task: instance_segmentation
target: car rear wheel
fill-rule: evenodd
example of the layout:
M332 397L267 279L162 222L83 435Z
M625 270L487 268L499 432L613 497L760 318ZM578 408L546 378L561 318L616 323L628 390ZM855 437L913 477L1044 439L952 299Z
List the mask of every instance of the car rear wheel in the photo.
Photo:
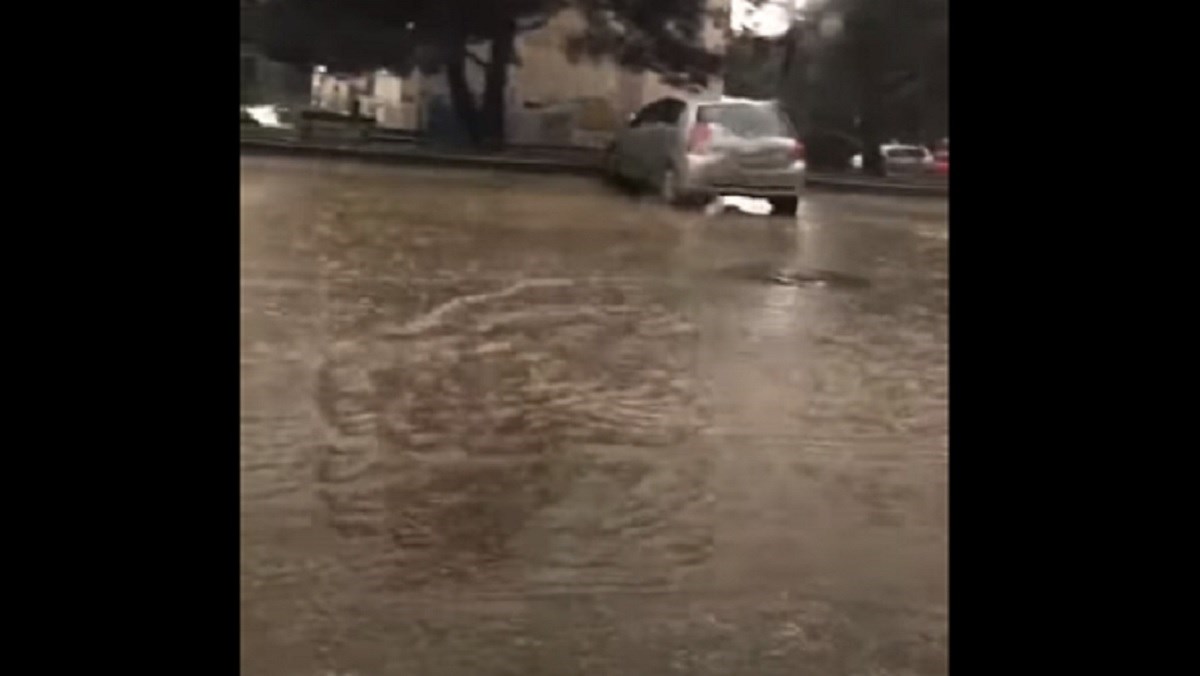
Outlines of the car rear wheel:
M660 176L659 181L659 193L662 200L669 205L678 205L681 201L680 187L677 172L671 167L666 167Z
M673 167L668 167L663 170L659 180L659 196L666 204L679 207L695 206L701 202L700 195L689 192L683 187L678 174Z
M798 197L778 197L769 199L772 209L772 214L781 215L795 216L798 206Z
M602 170L604 179L614 186L622 186L625 182L619 172L617 159L618 160L615 146L611 145L605 149L602 161Z

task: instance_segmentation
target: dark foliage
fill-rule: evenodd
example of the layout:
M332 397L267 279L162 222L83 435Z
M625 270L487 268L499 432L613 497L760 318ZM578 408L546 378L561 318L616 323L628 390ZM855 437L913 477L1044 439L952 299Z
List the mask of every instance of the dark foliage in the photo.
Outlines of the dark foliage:
M454 108L473 143L483 145L503 143L504 97L509 65L518 58L513 41L519 33L541 26L555 14L572 5L588 18L588 28L567 46L572 56L614 57L622 66L645 69L698 82L719 68L719 59L702 47L704 0L411 0L264 0L243 6L243 38L258 45L271 58L300 65L322 64L335 71L356 72L383 67L405 75L414 68L446 74ZM470 87L466 69L471 62L485 70L483 91L477 94Z

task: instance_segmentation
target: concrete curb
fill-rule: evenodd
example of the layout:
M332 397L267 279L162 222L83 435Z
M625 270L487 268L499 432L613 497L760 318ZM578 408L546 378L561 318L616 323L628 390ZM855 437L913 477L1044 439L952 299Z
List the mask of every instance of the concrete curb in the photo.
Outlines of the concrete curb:
M289 139L249 138L243 137L240 141L241 152L245 154L280 155L350 159L382 163L490 169L530 173L598 176L602 173L599 163L581 158L569 159L512 155L496 155L429 150L409 145L403 148L374 146L351 142L343 143L302 141ZM949 192L948 185L934 184L924 185L865 180L859 178L824 175L809 175L806 179L806 187L813 189L899 196L947 198Z
M544 158L444 152L425 150L406 150L399 152L391 148L381 148L349 143L339 144L243 138L241 142L241 153L248 154L284 155L311 157L341 158L392 164L445 166L502 170L544 174L551 173L593 176L600 175L600 166L589 162L554 160Z

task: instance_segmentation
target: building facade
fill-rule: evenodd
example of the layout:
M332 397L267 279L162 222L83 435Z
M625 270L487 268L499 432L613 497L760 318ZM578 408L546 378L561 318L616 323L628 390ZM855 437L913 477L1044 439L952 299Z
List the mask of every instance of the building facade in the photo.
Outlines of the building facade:
M567 40L584 28L584 17L570 8L552 17L544 26L518 35L515 45L520 64L511 66L506 94L506 134L511 143L579 144L590 145L604 144L619 125L641 106L666 95L682 96L690 93L663 83L658 73L625 71L610 59L570 61L566 51ZM449 88L444 75L423 76L417 71L404 78L381 70L369 75L348 77L317 72L312 79L312 104L319 108L348 114L357 99L363 113L374 118L381 127L424 132L454 124ZM707 21L704 37L706 48L723 54L727 32L729 0L710 0L710 9L717 10ZM484 68L468 59L466 77L473 91L481 92L484 85ZM719 77L712 78L704 91L720 94L724 87ZM471 50L482 59L490 58L486 48L475 47Z

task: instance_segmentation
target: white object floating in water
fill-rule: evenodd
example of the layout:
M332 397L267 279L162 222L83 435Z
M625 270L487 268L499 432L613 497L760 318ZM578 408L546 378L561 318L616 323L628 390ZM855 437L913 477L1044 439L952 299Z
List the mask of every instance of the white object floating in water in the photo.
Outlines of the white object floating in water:
M271 105L255 105L244 108L250 116L263 127L274 128L285 128L288 126L281 121L276 107Z
M733 195L723 196L718 202L723 210L731 208L736 210L755 215L770 215L772 211L771 203L764 199Z

